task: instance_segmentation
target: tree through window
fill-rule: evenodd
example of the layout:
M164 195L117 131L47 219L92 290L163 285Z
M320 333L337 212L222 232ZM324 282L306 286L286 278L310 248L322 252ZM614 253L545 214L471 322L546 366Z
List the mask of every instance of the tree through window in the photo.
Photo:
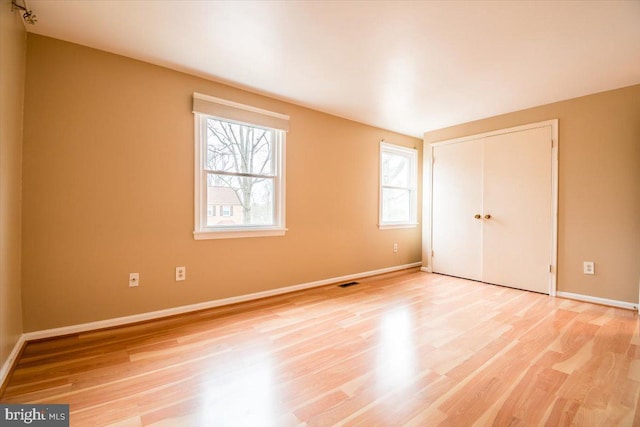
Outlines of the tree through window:
M274 141L277 137L276 131L206 117L207 138L205 167L207 171L207 204L223 205L225 217L233 217L234 220L207 218L207 226L226 225L271 225L274 221L274 182L275 178L274 151ZM241 209L231 209L238 205ZM232 215L232 211L239 211Z

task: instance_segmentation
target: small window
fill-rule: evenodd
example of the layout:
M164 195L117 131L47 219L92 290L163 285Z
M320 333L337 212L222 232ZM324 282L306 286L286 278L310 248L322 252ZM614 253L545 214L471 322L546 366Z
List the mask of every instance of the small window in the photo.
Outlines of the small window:
M195 208L196 214L194 235L196 239L205 239L285 235L284 166L285 135L288 127L288 117L252 107L194 93L194 108L196 128L195 137L196 159L197 164L195 182ZM216 208L220 207L219 217L215 218Z
M379 224L380 228L392 228L413 227L417 226L417 150L381 142L380 147L380 191Z

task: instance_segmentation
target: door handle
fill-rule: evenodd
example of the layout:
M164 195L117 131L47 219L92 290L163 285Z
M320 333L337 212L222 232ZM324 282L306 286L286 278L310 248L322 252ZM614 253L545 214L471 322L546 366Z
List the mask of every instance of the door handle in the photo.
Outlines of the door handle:
M481 217L481 215L479 214L477 214L475 215L474 216L475 219L480 219Z
M491 217L491 215L490 214L486 214L485 216L484 214L484 219L490 219Z

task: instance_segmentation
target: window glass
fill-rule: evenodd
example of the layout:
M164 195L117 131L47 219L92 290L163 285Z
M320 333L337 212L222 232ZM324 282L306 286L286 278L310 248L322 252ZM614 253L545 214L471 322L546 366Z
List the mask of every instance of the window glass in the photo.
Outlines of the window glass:
M415 226L417 215L417 150L382 142L380 148L380 228Z
M205 210L196 215L196 239L199 233L210 233L232 231L284 230L284 131L230 121L200 113L196 113L197 136L196 148L199 149L201 169L197 172L196 181L197 192L196 199L196 211ZM217 206L220 210L216 216Z

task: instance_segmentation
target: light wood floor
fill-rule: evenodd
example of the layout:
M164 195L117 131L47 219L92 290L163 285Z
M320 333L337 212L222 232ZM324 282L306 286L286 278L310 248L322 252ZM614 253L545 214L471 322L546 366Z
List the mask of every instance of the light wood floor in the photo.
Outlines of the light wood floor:
M386 426L572 426L640 426L640 347L638 315L633 312L414 271L368 280L347 289L332 286L130 326L28 344L1 400L5 403L70 403L71 425L166 426L335 426L339 425Z

